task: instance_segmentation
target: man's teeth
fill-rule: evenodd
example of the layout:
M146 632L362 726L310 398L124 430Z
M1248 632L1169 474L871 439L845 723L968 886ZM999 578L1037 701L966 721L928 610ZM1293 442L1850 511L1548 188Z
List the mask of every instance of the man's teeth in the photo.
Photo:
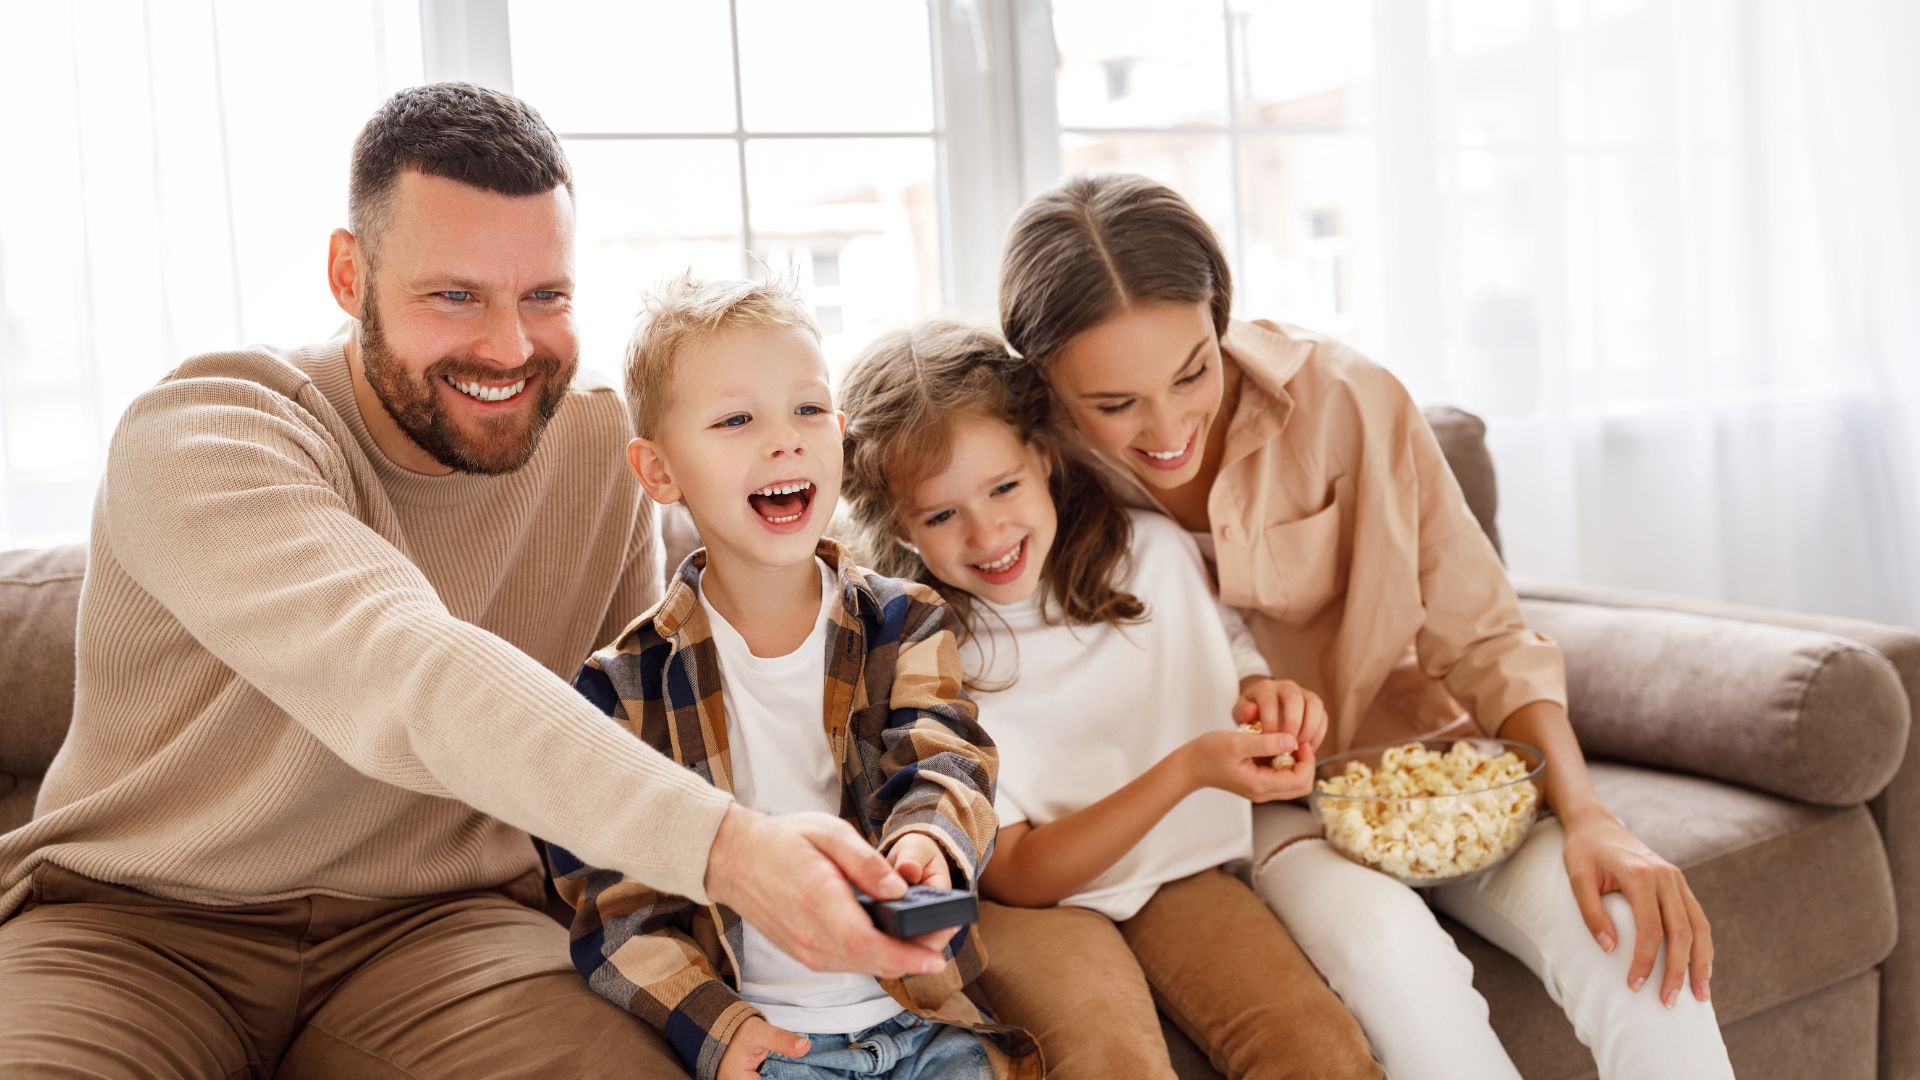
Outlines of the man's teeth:
M752 494L768 497L805 491L814 486L809 482L803 480L768 486L758 490Z
M509 385L493 387L489 387L476 382L470 382L449 377L447 381L462 393L481 401L492 402L504 401L517 395L525 388L527 380L523 379Z
M1003 572L1009 569L1016 563L1024 545L1024 541L1018 543L1000 558L989 563L972 564L978 569L991 573Z

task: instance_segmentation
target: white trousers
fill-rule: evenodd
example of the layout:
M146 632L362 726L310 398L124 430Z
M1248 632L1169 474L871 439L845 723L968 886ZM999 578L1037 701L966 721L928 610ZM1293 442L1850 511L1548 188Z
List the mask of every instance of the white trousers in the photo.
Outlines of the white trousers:
M1693 998L1690 981L1671 1010L1658 999L1665 945L1646 984L1636 994L1626 986L1636 928L1629 904L1616 892L1602 898L1620 939L1612 953L1603 952L1584 926L1563 863L1565 837L1558 819L1543 818L1509 860L1476 880L1431 891L1431 909L1417 891L1342 857L1322 839L1287 841L1321 832L1310 811L1292 803L1255 807L1255 888L1361 1024L1388 1076L1396 1080L1494 1080L1521 1076L1489 1024L1487 1002L1473 987L1471 965L1433 915L1437 908L1523 962L1537 976L1595 1058L1601 1080L1666 1077L1706 1080L1733 1075L1712 1005Z

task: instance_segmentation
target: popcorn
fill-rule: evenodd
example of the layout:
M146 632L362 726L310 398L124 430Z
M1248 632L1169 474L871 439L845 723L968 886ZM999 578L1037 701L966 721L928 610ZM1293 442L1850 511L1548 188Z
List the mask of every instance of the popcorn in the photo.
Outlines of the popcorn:
M1512 751L1492 753L1464 739L1443 752L1412 742L1383 751L1378 769L1357 761L1349 762L1341 774L1318 781L1316 806L1330 843L1349 857L1412 885L1431 884L1473 873L1503 860L1523 840L1537 812L1538 796L1526 763Z
M1290 751L1276 756L1272 760L1272 767L1277 770L1291 769L1296 763L1296 759ZM1259 735L1264 729L1259 722L1239 724L1240 731Z

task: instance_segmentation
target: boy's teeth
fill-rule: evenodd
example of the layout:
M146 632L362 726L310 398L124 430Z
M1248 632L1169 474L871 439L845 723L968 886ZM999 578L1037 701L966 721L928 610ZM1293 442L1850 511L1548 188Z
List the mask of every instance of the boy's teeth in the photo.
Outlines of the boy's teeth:
M771 517L766 519L769 523L776 524L784 524L799 520L801 513L780 517Z
M450 377L447 381L461 392L478 400L490 402L504 401L517 395L525 388L526 380L522 379L510 385L495 387L488 387L476 382L471 382Z
M773 485L757 490L754 494L767 497L804 491L812 487L811 482L800 481L783 484ZM768 519L776 521L781 519Z

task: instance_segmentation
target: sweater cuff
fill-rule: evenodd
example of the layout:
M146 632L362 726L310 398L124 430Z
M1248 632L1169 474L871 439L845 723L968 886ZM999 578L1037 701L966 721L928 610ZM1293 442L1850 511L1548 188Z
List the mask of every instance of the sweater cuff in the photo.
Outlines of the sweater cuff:
M685 776L690 782L673 794L677 812L672 824L656 824L653 828L629 827L617 842L621 860L610 866L660 892L677 895L703 906L714 902L706 891L707 868L720 825L734 802L733 796L709 785L688 771ZM656 867L657 873L645 876L631 874L628 867Z

